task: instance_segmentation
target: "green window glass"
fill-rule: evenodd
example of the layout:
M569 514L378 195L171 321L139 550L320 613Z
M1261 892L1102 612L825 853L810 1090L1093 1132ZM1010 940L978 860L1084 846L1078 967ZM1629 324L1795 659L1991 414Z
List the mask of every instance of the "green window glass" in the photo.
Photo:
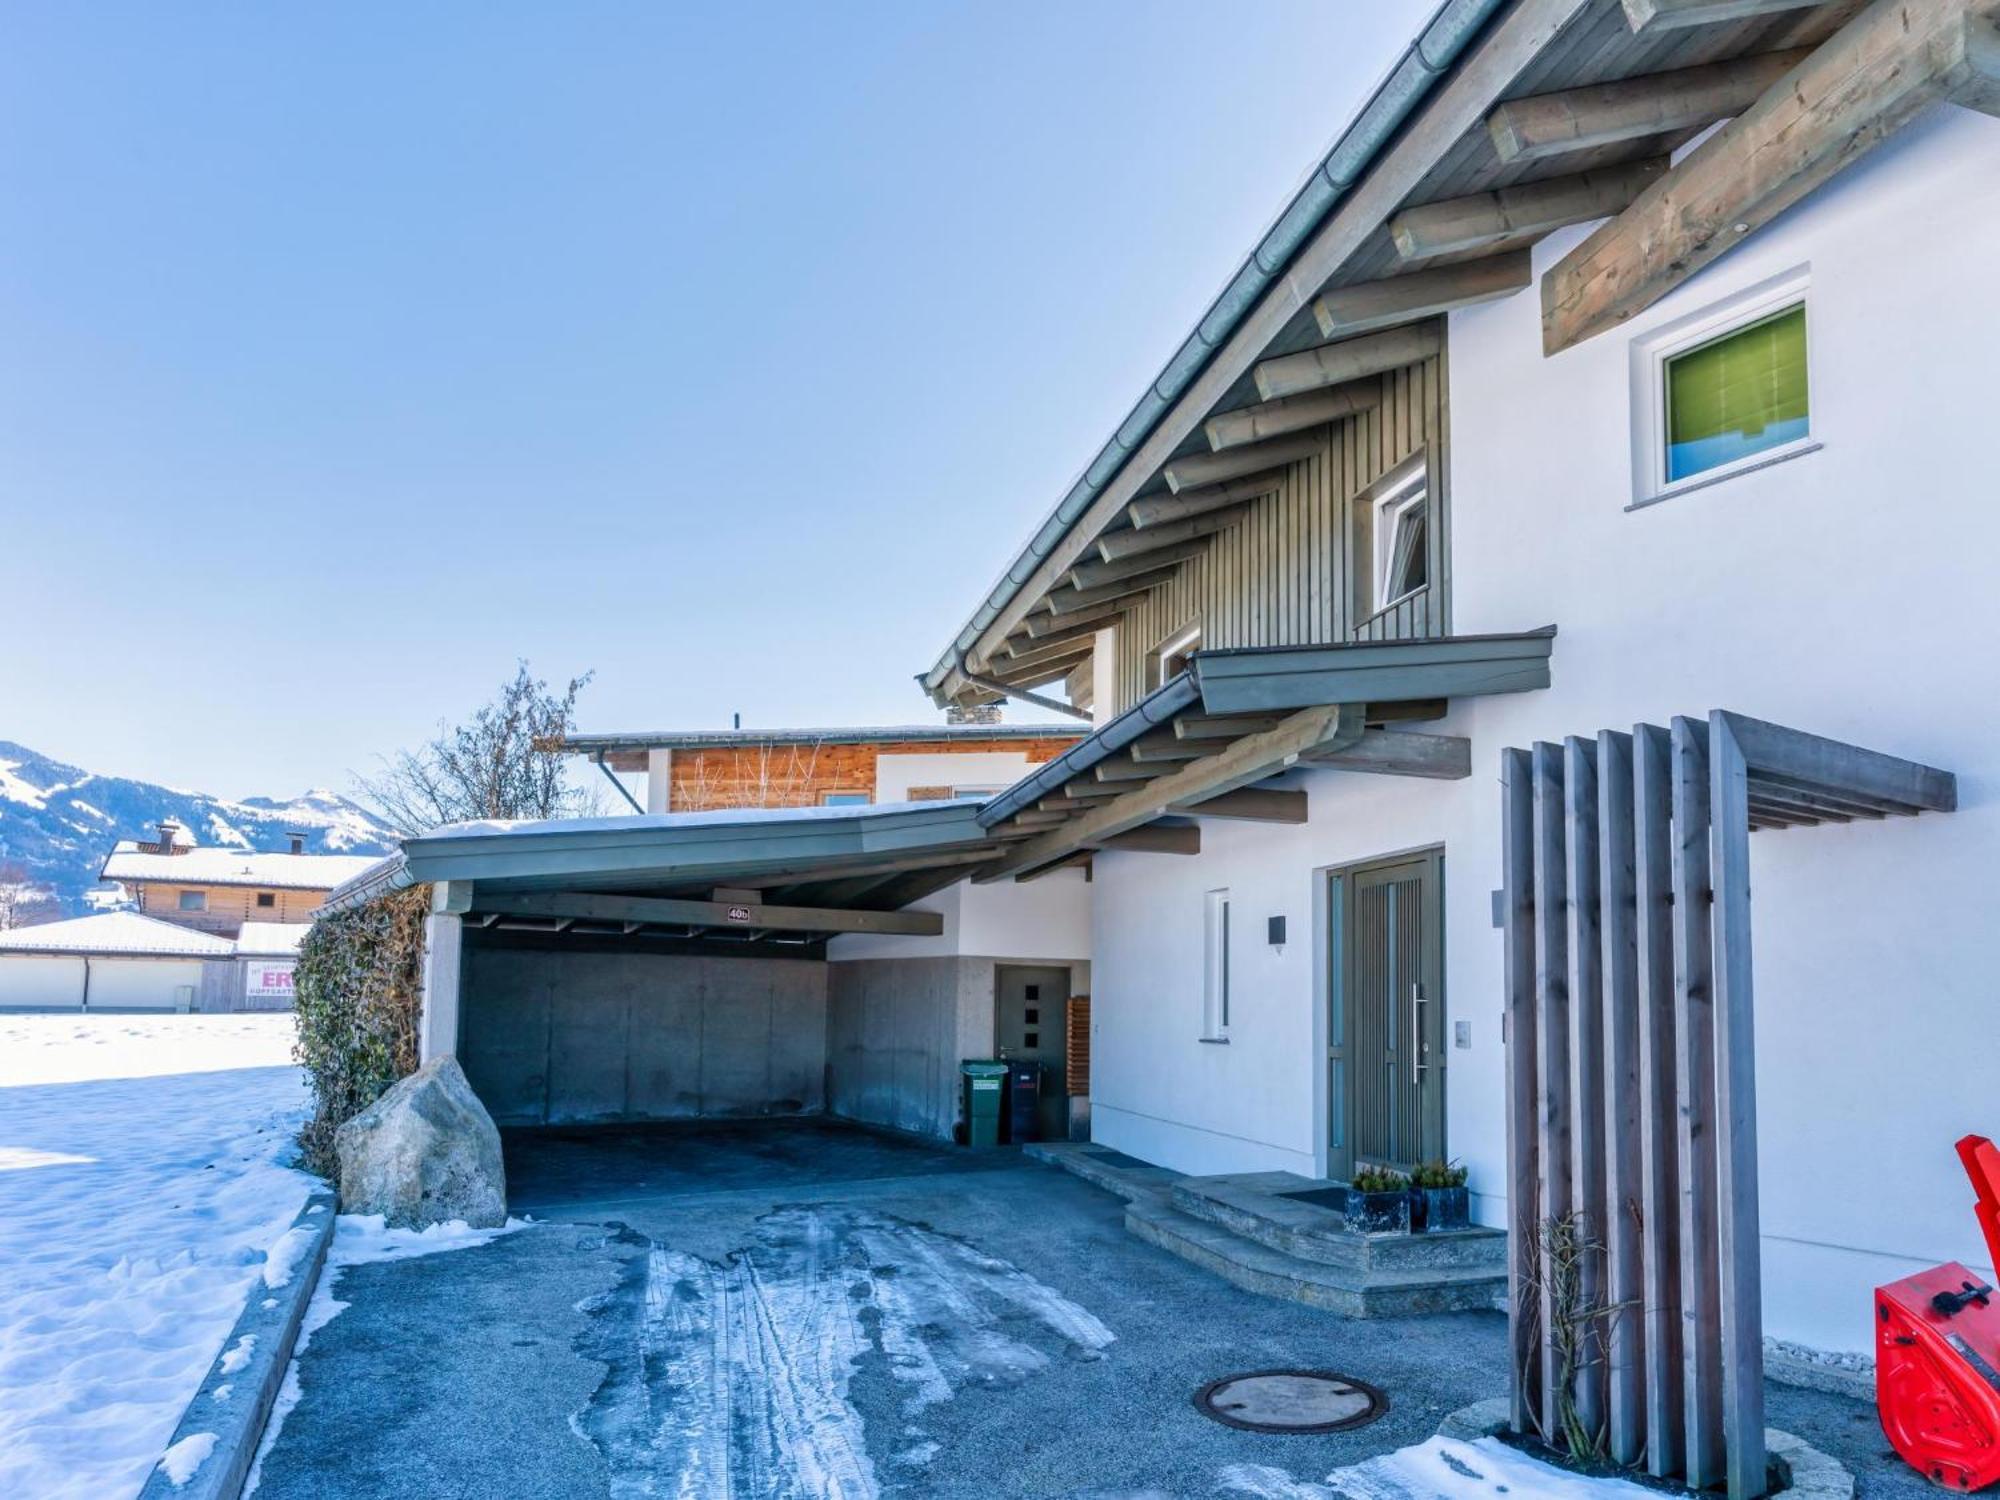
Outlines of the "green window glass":
M1805 438L1809 433L1805 309L1802 303L1675 356L1665 361L1666 479L1672 483Z

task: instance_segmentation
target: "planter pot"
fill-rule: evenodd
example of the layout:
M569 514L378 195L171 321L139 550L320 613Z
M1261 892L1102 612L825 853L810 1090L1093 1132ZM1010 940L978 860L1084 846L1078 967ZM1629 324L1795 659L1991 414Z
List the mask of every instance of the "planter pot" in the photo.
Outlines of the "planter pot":
M1465 1186L1450 1188L1427 1188L1415 1190L1416 1195L1421 1198L1423 1226L1430 1231L1462 1230L1469 1228L1469 1189Z
M1349 1189L1345 1205L1345 1226L1349 1232L1368 1234L1408 1232L1410 1225L1410 1196L1407 1190L1365 1193Z

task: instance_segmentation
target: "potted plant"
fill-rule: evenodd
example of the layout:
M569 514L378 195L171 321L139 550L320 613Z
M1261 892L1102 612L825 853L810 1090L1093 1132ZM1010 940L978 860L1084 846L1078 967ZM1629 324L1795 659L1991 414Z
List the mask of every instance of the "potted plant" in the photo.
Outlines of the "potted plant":
M1408 1232L1410 1224L1410 1179L1399 1172L1379 1167L1363 1167L1356 1170L1349 1182L1345 1203L1345 1222L1348 1232L1368 1234Z
M1432 1231L1461 1230L1469 1227L1468 1169L1462 1165L1440 1159L1419 1164L1413 1175L1412 1197L1422 1203L1412 1202L1413 1227Z

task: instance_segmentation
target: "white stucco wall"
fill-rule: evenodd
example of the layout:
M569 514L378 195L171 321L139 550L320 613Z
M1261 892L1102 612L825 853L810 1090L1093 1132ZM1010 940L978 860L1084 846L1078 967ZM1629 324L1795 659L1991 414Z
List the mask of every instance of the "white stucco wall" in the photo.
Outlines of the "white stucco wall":
M1767 1332L1824 1348L1867 1349L1870 1287L1940 1258L1985 1261L1951 1143L1963 1132L2000 1133L1993 1074L2000 937L1991 890L2000 835L2000 589L1994 588L1993 376L2000 324L1990 253L2000 221L2000 121L1943 107L1632 323L1549 360L1540 355L1539 298L1531 293L1453 317L1450 341L1454 627L1460 634L1558 624L1551 691L1462 703L1439 729L1472 737L1474 777L1453 785L1313 773L1311 823L1280 829L1207 821L1200 857L1103 855L1096 878L1094 1119L1098 1140L1187 1171L1316 1167L1323 1131L1324 1038L1315 869L1437 843L1445 845L1447 1018L1471 1022L1471 1048L1447 1051L1450 1150L1470 1164L1481 1219L1504 1221L1500 942L1489 898L1499 879L1497 757L1503 747L1725 707L1943 766L1959 774L1961 810L1954 815L1759 835L1753 842ZM1810 266L1814 434L1823 450L1631 513L1629 342L1749 286ZM1235 1020L1227 1047L1200 1043L1202 892L1225 885L1236 901ZM1269 950L1262 917L1288 915L1291 944ZM1541 271L1583 236L1578 229L1537 247Z
M1062 961L1086 961L1091 957L1093 885L1072 868L1029 882L1001 882L982 886L964 880L911 904L907 909L942 913L945 929L938 937L840 936L828 942L828 960L975 956Z

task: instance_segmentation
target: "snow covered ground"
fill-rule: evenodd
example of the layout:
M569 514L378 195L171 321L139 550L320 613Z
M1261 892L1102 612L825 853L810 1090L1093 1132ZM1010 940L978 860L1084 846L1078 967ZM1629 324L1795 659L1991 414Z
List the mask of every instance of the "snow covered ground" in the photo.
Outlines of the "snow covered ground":
M277 1243L302 1205L313 1179L284 1165L307 1103L302 1074L291 1061L291 1014L121 1016L68 1014L0 1016L0 1445L0 1496L120 1500L141 1490Z
M1489 1437L1471 1443L1440 1437L1333 1471L1323 1483L1297 1482L1283 1469L1255 1464L1232 1465L1221 1475L1222 1492L1262 1500L1501 1500L1661 1500L1662 1492L1616 1478L1589 1478L1565 1472Z

